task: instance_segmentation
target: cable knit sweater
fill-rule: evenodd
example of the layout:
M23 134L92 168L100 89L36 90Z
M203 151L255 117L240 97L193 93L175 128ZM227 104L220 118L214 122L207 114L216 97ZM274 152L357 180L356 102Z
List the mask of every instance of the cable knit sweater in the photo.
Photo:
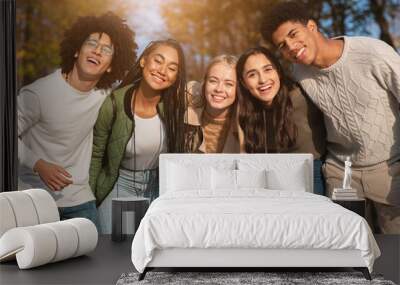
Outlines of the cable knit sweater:
M319 69L313 66L295 65L294 70L294 76L306 91L314 102L323 111L327 134L327 140L328 160L344 163L346 156L350 156L354 166L370 166L385 161L393 162L400 159L400 117L399 113L400 91L400 56L394 49L382 41L365 37L341 37L344 41L344 48L341 56L337 62L325 69Z

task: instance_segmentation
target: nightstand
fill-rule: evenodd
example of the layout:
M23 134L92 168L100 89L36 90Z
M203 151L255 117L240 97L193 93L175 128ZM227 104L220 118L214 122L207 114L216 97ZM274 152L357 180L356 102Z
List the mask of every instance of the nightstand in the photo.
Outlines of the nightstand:
M149 206L149 199L142 197L121 197L117 198L112 198L112 241L121 241L125 239L125 235L123 235L122 230L122 216L123 212L129 211L133 211L135 215L135 231L138 229L139 225L147 210Z
M333 202L338 204L345 208L354 212L363 217L365 217L365 213L366 203L365 199L344 200L334 200L332 199Z

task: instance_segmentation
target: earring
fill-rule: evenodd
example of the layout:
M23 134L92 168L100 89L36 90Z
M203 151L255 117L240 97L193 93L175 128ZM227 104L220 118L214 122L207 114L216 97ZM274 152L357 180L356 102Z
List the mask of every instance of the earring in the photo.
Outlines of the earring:
M78 54L76 52L74 55L74 58L78 58Z

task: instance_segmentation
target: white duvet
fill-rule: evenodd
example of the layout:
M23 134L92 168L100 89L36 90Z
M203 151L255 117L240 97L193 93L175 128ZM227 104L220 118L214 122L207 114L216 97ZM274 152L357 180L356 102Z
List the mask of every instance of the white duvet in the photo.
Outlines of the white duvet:
M366 221L358 215L334 203L325 197L305 192L293 191L273 191L253 189L246 190L212 193L193 191L174 192L165 194L154 201L141 222L132 244L132 261L136 269L141 273L152 258L155 249L176 248L226 248L323 249L359 249L367 267L372 271L374 260L380 255L380 251Z

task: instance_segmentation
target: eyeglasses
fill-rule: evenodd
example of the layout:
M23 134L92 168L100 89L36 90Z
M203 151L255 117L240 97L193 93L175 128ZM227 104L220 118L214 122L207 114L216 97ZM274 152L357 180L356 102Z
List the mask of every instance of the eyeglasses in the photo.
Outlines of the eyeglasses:
M107 56L111 56L112 55L114 51L112 47L107 45L100 44L97 40L93 39L87 39L84 43L86 46L92 50L96 50L99 45L100 47L100 53L103 55Z

